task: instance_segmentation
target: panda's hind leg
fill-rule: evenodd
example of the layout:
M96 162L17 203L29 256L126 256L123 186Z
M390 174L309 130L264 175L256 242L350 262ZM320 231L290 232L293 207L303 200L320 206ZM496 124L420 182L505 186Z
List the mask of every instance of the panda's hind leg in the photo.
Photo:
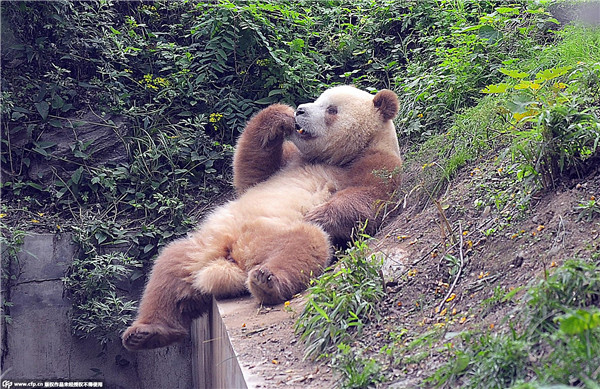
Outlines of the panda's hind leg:
M331 245L327 234L318 226L307 223L300 223L290 228L261 236L261 251L260 256L265 259L259 262L249 271L247 283L248 289L261 303L270 305L280 303L290 299L296 294L302 291L308 286L310 279L319 276L330 261L331 255Z
M218 298L239 296L248 292L245 284L247 277L246 272L242 270L241 266L229 253L226 257L215 260L194 274L193 279L193 286L203 294L209 294Z
M202 293L195 288L190 281L191 272L189 266L198 265L198 254L202 253L204 246L190 238L184 238L171 243L164 248L155 262L151 274L140 303L137 318L127 330L122 334L122 343L128 350L136 350L162 347L183 339L188 335L192 319L207 311L212 301L212 296Z

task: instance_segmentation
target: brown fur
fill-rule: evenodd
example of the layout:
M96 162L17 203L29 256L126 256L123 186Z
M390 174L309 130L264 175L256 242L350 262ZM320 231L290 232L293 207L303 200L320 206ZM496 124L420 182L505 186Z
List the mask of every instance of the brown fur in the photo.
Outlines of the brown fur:
M331 256L331 240L348 240L358 221L367 221L371 230L379 224L378 208L381 202L388 200L399 184L398 170L401 164L395 131L391 119L397 114L398 104L396 95L390 91L382 91L374 96L351 87L337 87L327 91L313 103L302 105L297 112L296 122L307 129L304 137L295 131L294 110L280 103L270 106L251 118L237 144L234 159L234 183L239 197L217 209L188 237L169 244L160 254L156 261L141 302L137 318L122 336L125 347L131 350L166 346L187 336L190 320L205 312L213 296L220 298L250 292L263 304L276 304L285 301L305 289L312 277L318 276L329 263ZM326 110L332 104L338 110Z

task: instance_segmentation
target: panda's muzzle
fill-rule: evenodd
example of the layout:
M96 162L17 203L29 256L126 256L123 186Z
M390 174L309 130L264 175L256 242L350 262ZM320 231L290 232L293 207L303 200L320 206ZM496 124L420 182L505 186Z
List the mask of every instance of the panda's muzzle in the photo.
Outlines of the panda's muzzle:
M296 122L295 126L296 132L296 133L301 139L305 140L310 139L314 137L314 135L309 132L305 129L303 128Z
M314 137L314 135L301 126L298 122L298 117L307 114L306 110L301 106L299 106L296 111L295 114L295 126L296 132L299 136L301 139L305 140L310 139Z

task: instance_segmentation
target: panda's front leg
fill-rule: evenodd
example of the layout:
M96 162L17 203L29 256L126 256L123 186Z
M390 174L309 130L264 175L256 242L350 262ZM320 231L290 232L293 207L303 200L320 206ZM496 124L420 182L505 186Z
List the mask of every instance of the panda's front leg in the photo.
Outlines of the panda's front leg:
M375 208L377 201L369 188L351 187L337 192L325 203L312 210L305 215L304 220L321 226L331 237L335 243L344 243L348 241L352 238L352 234L360 223L367 222L365 233L371 233L373 228L377 224L374 219L376 215Z
M285 136L291 134L295 129L294 111L291 107L281 104L274 104L262 110L250 119L236 145L233 164L234 172L234 185L238 194L241 194L254 185L265 180L281 168L291 156L297 153L295 146L290 142L284 140Z

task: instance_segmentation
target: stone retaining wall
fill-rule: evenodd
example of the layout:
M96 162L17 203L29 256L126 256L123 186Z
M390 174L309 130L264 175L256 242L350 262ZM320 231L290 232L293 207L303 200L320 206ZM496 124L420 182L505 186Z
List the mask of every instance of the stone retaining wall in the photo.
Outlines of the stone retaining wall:
M10 316L12 321L2 333L7 337L2 340L3 348L1 366L1 380L29 381L34 380L96 380L104 382L104 388L144 389L181 388L195 388L192 373L192 340L180 344L157 350L133 353L126 350L117 342L110 343L104 352L96 341L91 339L78 339L71 334L69 317L71 304L63 295L62 279L76 252L69 234L33 234L26 236L19 258L19 273L10 291ZM7 295L3 289L3 300Z

